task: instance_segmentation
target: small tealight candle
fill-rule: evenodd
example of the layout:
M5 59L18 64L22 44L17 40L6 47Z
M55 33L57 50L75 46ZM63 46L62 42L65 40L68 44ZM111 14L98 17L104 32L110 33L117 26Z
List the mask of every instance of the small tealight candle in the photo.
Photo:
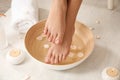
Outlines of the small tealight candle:
M20 50L14 49L15 50L11 50L9 55L13 57L16 57L20 55L20 53L21 55Z
M102 76L103 80L120 80L120 75L119 70L113 67L107 67L109 68L105 68L102 73Z
M7 61L11 63L12 64L21 64L19 63L23 62L24 58L25 60L25 55L21 50L17 49L13 49L8 52L6 57Z

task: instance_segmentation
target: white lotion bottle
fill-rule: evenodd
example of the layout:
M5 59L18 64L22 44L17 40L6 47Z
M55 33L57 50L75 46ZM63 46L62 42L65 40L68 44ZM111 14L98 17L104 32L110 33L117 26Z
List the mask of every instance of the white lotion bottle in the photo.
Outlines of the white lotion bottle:
M108 0L108 9L113 9L114 7L114 0Z
M0 21L0 49L3 49L7 47L8 45L8 44L5 31L4 27Z

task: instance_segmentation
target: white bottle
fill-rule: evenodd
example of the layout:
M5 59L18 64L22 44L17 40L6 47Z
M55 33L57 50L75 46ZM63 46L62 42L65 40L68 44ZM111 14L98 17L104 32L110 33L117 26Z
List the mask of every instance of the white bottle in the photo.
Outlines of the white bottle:
M114 0L108 0L108 9L113 9L114 7Z
M7 47L8 45L5 32L4 27L0 21L0 49L3 49Z

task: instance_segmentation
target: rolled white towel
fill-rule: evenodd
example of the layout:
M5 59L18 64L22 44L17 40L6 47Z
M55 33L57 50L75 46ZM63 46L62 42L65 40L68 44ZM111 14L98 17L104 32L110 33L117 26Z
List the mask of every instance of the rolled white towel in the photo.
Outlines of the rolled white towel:
M38 5L37 0L12 0L11 6L12 18L12 24L15 28L16 29L21 33L26 33L29 28L33 25L38 22Z

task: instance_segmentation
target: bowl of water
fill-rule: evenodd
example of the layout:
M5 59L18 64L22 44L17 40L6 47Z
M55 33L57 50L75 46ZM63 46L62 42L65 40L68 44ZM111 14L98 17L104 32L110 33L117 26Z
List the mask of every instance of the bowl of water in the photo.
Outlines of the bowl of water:
M48 64L44 62L46 61L44 61L47 54L47 52L49 48L51 45L51 43L47 40L45 34L44 36L43 31L46 21L47 20L42 20L44 21L41 21L30 28L26 34L25 39L25 45L26 49L31 57L37 61L37 62L41 64L47 68L55 70L64 70L72 68L80 64L89 57L92 52L94 48L94 37L92 31L86 26L80 22L78 21L75 22L75 32L73 36L72 42L69 55L68 55L66 59L61 62L57 64Z

